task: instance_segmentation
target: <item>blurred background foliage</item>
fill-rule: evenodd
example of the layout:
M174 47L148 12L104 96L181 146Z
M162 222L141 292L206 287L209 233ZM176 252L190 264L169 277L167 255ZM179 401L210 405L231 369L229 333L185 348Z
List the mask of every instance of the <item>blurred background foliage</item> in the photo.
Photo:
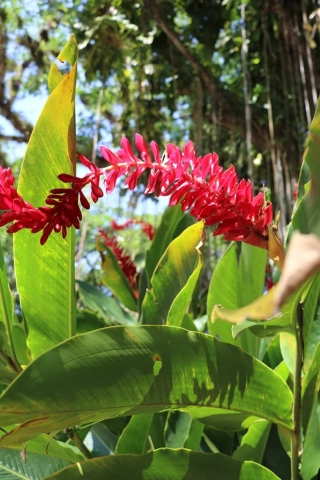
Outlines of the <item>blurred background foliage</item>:
M277 211L281 210L281 231L290 220L294 197L294 192L309 124L314 113L320 85L320 6L318 0L105 0L47 0L3 0L0 6L0 165L11 165L17 171L33 126L27 111L35 99L47 96L46 80L50 66L71 33L75 35L80 50L77 95L77 149L98 164L103 164L97 145L104 144L117 148L123 134L133 141L135 132L139 132L149 141L154 140L163 147L168 141L181 146L189 139L194 141L198 154L216 151L223 166L235 164L239 177L251 178L256 194L265 184ZM143 199L142 190L131 195L122 190L95 208L79 234L77 278L93 280L98 285L97 266L100 261L96 253L95 236L98 227L107 227L111 219L142 218L156 226L165 204ZM117 236L133 257L144 254L148 246L148 240L137 227L121 232ZM211 240L207 248L207 260L212 267L224 248L219 240ZM10 259L10 239L1 233Z

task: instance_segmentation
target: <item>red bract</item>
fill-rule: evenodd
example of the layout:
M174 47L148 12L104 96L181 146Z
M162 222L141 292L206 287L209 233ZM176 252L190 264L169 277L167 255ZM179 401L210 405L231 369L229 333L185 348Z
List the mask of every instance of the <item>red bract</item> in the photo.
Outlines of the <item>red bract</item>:
M155 142L151 142L150 147L153 155L152 159L145 141L141 135L136 134L136 145L141 158L135 155L128 140L124 137L121 142L122 148L116 154L106 147L100 147L103 158L109 162L108 166L100 169L82 155L78 158L91 171L82 178L62 173L59 177L63 182L72 184L70 189L54 189L45 202L53 207L48 211L48 207L37 209L37 213L30 211L30 225L36 224L36 232L43 223L44 231L41 242L44 243L52 231L61 231L64 237L67 229L72 225L78 228L81 217L79 201L84 208L89 208L89 203L82 191L85 185L91 184L91 197L95 203L103 194L99 184L101 175L107 194L113 190L119 177L126 175L125 185L132 190L136 187L138 179L144 171L149 170L149 179L145 192L169 197L169 205L181 204L183 211L189 211L198 220L204 220L207 225L217 225L214 235L223 235L226 240L243 241L263 248L268 249L268 227L272 222L273 214L271 202L265 202L262 192L253 198L251 182L243 180L238 181L235 169L232 165L226 170L219 165L219 159L216 153L210 153L202 157L196 157L193 143L189 141L182 152L176 145L168 144L162 158L160 157L159 148ZM0 179L2 187L0 191L0 200L9 214L1 214L0 219L1 225L18 219L11 215L15 205L12 199L17 197L16 203L25 202L12 189L11 172ZM24 222L16 224L18 228L32 228L27 223L27 208ZM32 216L42 218L32 219Z
M141 225L143 233L152 241L155 235L155 228L149 223L142 220L134 219L129 219L131 220L127 220L123 225L117 224L113 219L111 222L111 226L113 230L123 230L129 227L134 224L136 224Z
M139 275L137 271L136 267L129 254L118 244L117 239L113 236L109 236L107 232L102 229L99 229L98 239L110 249L113 253L118 262L121 269L128 280L132 288L134 295L138 298L138 290L137 292Z

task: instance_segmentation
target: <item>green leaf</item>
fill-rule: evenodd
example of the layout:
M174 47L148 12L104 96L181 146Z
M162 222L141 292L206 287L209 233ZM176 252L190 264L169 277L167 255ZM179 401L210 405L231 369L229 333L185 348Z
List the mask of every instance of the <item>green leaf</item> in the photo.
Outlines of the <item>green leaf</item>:
M215 305L222 305L226 308L231 309L238 309L238 272L237 249L236 243L232 243L225 252L218 263L214 271L209 287L207 301L208 325L209 334L218 335L221 340L232 344L236 344L231 332L231 325L223 320L217 319L213 324L210 319Z
M181 235L173 240L160 260L151 279L151 290L147 290L142 306L142 324L167 324L175 326L181 326L187 309L189 306L192 298L192 294L197 282L202 266L202 255L200 250L204 232L204 225L202 221L186 229Z
M0 383L3 384L7 385L9 384L15 379L16 375L13 371L9 370L5 365L1 364L0 365Z
M118 440L118 436L116 435L107 428L107 426L102 423L98 423L92 426L91 426L90 430L86 436L84 442L87 447L91 453L95 456L103 456L113 454L115 451Z
M290 389L278 375L259 361L232 345L220 342L211 336L170 326L142 326L130 327L109 327L72 338L45 353L26 368L0 397L0 424L5 425L20 423L19 427L1 438L0 445L19 444L39 434L76 425L99 421L119 415L128 415L182 409L195 418L210 423L212 413L229 410L244 417L258 416L292 429L291 409L292 397ZM154 362L161 360L162 367L158 375L154 375Z
M51 236L42 248L39 243L40 234L31 234L30 231L23 230L14 236L14 254L17 285L22 308L29 330L28 343L33 355L37 356L75 333L74 263L75 241L74 231L70 230L66 239L59 234ZM77 64L74 61L71 71L63 76L60 82L52 92L32 133L22 165L18 190L24 199L36 207L45 205L45 200L51 189L65 186L57 177L61 173L74 173L75 155L74 101ZM70 63L77 58L77 50L73 39L73 53Z
M191 417L185 412L175 411L177 412L169 412L165 429L166 446L170 448L186 448L198 451L204 427L204 425Z
M177 226L180 221L184 216L184 214L181 209L181 205L180 204L173 207L168 207L162 215L161 222L157 230L154 238L150 248L147 253L146 258L146 265L145 267L148 279L149 282L160 259L174 237L173 236Z
M5 352L10 355L12 351L13 347L13 343L10 342L10 336L12 328L13 318L13 299L9 288L2 248L0 247L0 323L0 348Z
M133 290L128 280L122 270L119 264L112 251L105 245L103 245L102 249L104 253L103 256L102 268L104 273L101 277L103 282L121 302L127 308L132 311L137 311L137 300L134 295Z
M310 366L303 380L302 395L302 423L304 431L306 432L308 426L311 413L314 403L315 397L320 388L320 343L319 343L315 352Z
M263 249L244 243L241 243L241 253L239 267L239 282L238 286L239 290L239 307L243 307L251 303L262 295L264 291L267 251Z
M238 297L239 307L243 307L254 301L261 296L264 292L267 252L266 250L241 242L241 253L239 265L238 288ZM258 356L258 351L259 343L256 338L250 330L248 330L241 335L241 345L243 349L254 356Z
M27 453L27 463L24 462L21 457L19 451L7 448L0 448L0 478L11 480L19 480L23 479L30 480L37 480L47 478L47 476L61 470L70 465L70 463L64 460L51 457L47 455L42 455L34 453Z
M75 448L61 442L51 439L46 435L43 435L31 440L25 445L13 448L0 448L0 478L14 480L28 479L33 480L37 480L42 479L70 465L70 463L75 463L84 459L80 453L77 453ZM26 457L26 462L23 461L21 453L24 447L26 447L24 454Z
M223 320L227 311L233 316L238 316L237 312L244 312L245 315L235 321L243 323L247 308L249 304L255 305L253 302L262 295L264 289L266 256L266 251L243 243L241 246L241 253L239 262L238 263L237 252L238 246L232 243L219 262L214 273L209 287L208 298L208 318L215 318L214 323L209 322L209 332L218 336L224 341L230 343L234 343L233 336L235 339L244 328L242 328L234 334L233 329ZM257 339L249 332L242 336L240 340L242 348L252 354L257 355ZM261 306L257 307L260 313ZM216 306L221 305L223 309ZM244 307L243 311L240 307Z
M166 420L168 413L166 412L162 412L160 413L154 413L153 415L153 419L150 428L150 436L152 444L154 447L154 449L165 447L164 428L165 428Z
M56 440L52 438L45 434L42 434L31 440L27 443L26 447L27 461L28 459L28 453L35 453L40 454L46 457L46 458L53 457L64 460L70 463L75 463L83 460L84 458L77 448L65 443ZM18 447L10 447L13 451L14 449L20 452L25 445L22 445Z
M252 462L241 462L221 454L210 454L199 452L194 452L183 449L179 450L162 449L143 455L118 455L95 459L81 463L79 467L70 467L52 476L47 480L104 480L108 478L115 480L124 480L130 471L130 480L179 480L186 478L201 480L207 480L211 478L234 480L275 480L280 478L265 468Z
M308 293L306 299L304 303L304 318L303 327L304 347L307 352L309 343L317 306L319 297L320 287L320 274L317 274L313 281Z
M301 457L301 476L303 480L310 480L315 479L320 468L320 458L319 454L320 448L320 432L318 411L318 402L316 398L314 398L313 406L312 406L310 418L304 440L302 456Z
M185 442L189 434L193 418L188 414L189 413L176 411L177 412L169 412L165 429L165 433L166 445L169 448L182 448L185 446Z
M243 437L240 445L233 455L233 458L240 460L250 460L258 463L262 462L263 457L269 434L271 425L267 420L258 420L251 426L250 426L247 432Z
M79 294L82 301L87 307L97 313L98 315L103 321L105 325L120 324L133 324L135 319L122 309L115 299L109 296L100 289L88 283L78 280L77 283L79 287Z
M320 204L320 179L319 156L320 126L320 101L318 101L316 112L310 127L309 135L307 139L307 147L304 156L304 162L309 168L311 176L311 180L310 187L300 202L296 210L292 220L292 224L294 228L302 233L315 233L319 238L320 234L319 206Z
M148 445L148 437L152 420L153 418L153 414L145 414L141 415L136 415L132 416L128 424L123 431L119 439L117 444L115 454L123 454L127 453L136 454L144 454Z
M184 446L185 448L198 451L202 437L205 425L201 423L195 419L192 419L191 426L190 424L189 432L185 441Z

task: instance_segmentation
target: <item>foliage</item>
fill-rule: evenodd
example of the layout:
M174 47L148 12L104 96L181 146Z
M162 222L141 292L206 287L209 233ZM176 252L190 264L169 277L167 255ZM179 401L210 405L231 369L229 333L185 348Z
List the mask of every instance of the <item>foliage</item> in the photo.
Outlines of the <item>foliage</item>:
M216 155L195 157L193 146L189 141L183 151L172 145L167 146L165 160L161 159L156 144L151 143L156 162L151 162L143 137L136 137L141 159L135 156L127 139L123 141L123 149L114 154L109 148L101 148L110 163L103 170L84 157L79 157L91 172L81 177L74 174L75 147L74 106L77 47L72 36L60 55L73 67L65 74L53 66L49 73L50 95L29 142L16 192L10 169L0 169L2 222L16 221L8 229L15 234L14 258L23 322L18 324L2 258L0 262L0 381L2 386L0 416L3 434L0 440L1 469L15 478L109 478L181 479L187 476L241 479L279 479L279 465L273 461L276 455L284 470L283 478L310 480L316 476L320 466L316 450L318 445L319 336L318 319L319 279L306 276L300 287L278 304L280 311L275 310L274 300L280 287L276 284L264 297L267 253L284 271L279 284L285 281L287 265L276 222L272 224L272 207L261 194L252 196L252 182L238 181L234 169L219 168ZM92 201L97 201L103 193L99 185L100 176L104 175L107 193L113 188L118 176L127 175L126 184L133 189L137 186L138 176L150 168L147 190L170 196L170 206L163 216L139 270L139 285L130 281L126 254L115 243L97 244L106 288L78 281L76 302L74 266L74 227L78 227L82 216L78 201L86 208L90 205L81 188L90 183ZM310 233L309 225L301 214L312 215L319 209L317 181L318 176L319 110L317 111L309 139L305 160L312 173L311 188L300 202L292 220L294 227ZM205 306L198 289L205 239L204 221L218 226L216 232L236 241L229 246L213 273ZM190 221L180 206L190 209L197 221ZM59 188L58 175L70 188Z

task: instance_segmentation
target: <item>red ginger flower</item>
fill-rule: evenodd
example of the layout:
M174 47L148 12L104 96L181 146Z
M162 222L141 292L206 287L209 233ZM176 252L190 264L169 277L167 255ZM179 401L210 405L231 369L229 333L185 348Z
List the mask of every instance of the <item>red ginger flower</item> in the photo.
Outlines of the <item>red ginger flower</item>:
M129 219L131 220L127 220L123 225L117 224L113 219L110 224L113 230L119 230L117 231L123 230L129 227L134 224L140 224L142 228L142 232L152 241L155 235L156 230L155 229L151 224L142 220L134 219Z
M108 247L113 253L118 262L121 269L128 280L133 290L134 295L138 298L138 293L137 289L138 284L139 274L137 271L136 266L129 255L118 243L115 237L113 236L110 237L107 232L102 229L99 229L98 239Z
M210 153L202 157L196 157L193 143L188 141L183 151L169 143L162 160L158 145L152 141L150 145L154 160L152 160L145 141L141 135L136 134L136 145L141 157L136 157L127 138L123 137L121 143L123 148L115 154L105 146L100 147L101 153L110 165L100 169L82 155L78 155L80 160L91 172L81 178L66 174L59 175L60 180L66 183L72 183L71 188L53 189L45 202L53 208L45 207L36 209L24 201L13 188L13 182L9 174L5 178L0 176L0 200L7 211L0 216L0 225L4 225L12 221L16 222L7 230L11 233L22 228L30 228L33 233L43 229L41 243L45 242L52 231L59 232L65 237L67 229L72 225L78 228L81 217L79 201L84 208L91 208L81 189L86 185L91 184L91 198L95 202L104 195L99 184L101 176L104 176L104 184L107 194L114 189L117 179L123 175L127 176L125 183L131 191L136 187L138 179L146 169L150 169L149 179L145 192L170 197L169 205L175 205L181 201L183 212L188 210L198 220L204 220L207 225L218 225L214 235L223 234L226 240L244 241L268 250L268 227L272 222L273 214L271 202L265 203L263 193L253 197L251 182L243 180L238 181L235 169L232 165L226 170L219 166L219 159L216 153Z

